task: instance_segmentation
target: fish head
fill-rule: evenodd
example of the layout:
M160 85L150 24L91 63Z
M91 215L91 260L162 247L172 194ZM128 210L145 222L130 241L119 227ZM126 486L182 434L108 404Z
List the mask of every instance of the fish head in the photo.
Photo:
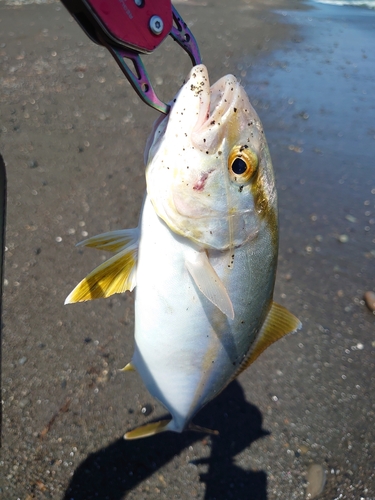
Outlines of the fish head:
M186 81L172 102L169 114L156 122L145 151L147 191L156 212L172 231L189 239L204 247L224 250L239 246L250 239L256 237L264 221L272 226L272 230L276 230L277 222L276 193L272 165L262 126L257 114L251 105L244 89L234 75L227 75L210 87L208 73L205 65L198 65L192 69Z

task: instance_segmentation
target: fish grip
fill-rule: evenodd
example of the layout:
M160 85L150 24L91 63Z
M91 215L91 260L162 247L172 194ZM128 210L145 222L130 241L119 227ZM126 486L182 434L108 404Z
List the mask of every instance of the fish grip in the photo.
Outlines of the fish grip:
M177 11L171 4L169 0L135 0L127 3L123 0L116 0L112 2L103 2L99 0L62 0L63 4L92 41L107 48L138 95L146 104L165 114L169 113L169 105L159 99L153 87L141 58L139 54L148 54L157 48L169 34L189 55L193 65L201 64L201 59L197 43L192 33ZM133 64L135 72L127 65L127 60Z

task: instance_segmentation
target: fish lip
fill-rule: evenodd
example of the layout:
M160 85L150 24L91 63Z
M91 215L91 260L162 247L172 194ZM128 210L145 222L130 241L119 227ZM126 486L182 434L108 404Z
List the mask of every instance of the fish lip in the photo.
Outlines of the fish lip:
M193 126L193 131L200 128L207 120L209 116L210 111L211 95L211 91L209 78L208 71L205 65L201 64L200 65L193 67L189 74L187 81L187 85L191 85L192 90L195 80L199 81L199 88L198 92L199 96L200 104L198 117L194 127Z
M223 116L228 112L233 104L238 98L239 93L238 89L240 85L238 81L235 76L230 74L223 77L210 87L210 93L211 98L210 105L210 112L209 119L211 120L216 117ZM219 97L219 99L213 100L214 95Z
M209 125L220 125L218 119L224 117L230 110L235 102L238 98L238 88L240 85L235 76L230 74L223 77L211 86L209 92L209 106L206 111L206 119L203 121L198 121L193 132L200 132L202 127Z
M159 116L154 123L150 134L147 140L144 155L144 160L146 165L149 163L150 155L153 156L165 137L165 132L172 121L176 127L181 129L181 122L180 118L183 114L189 127L184 126L183 132L187 129L190 134L193 130L198 129L205 123L208 118L210 110L210 94L211 92L208 71L204 64L193 66L182 87L174 99L169 102L170 110L168 114ZM184 100L189 101L189 109L185 109ZM186 137L189 135L185 133Z
M220 79L210 87L208 96L203 100L198 119L191 133L191 139L194 145L200 149L213 153L216 149L221 140L232 113L239 107L239 101L241 94L241 85L234 75L229 74Z
M212 120L220 125L218 120L228 114L234 103L238 100L240 94L239 90L240 84L235 75L229 74L221 78L210 87L208 71L205 65L201 64L192 68L187 78L185 85L198 94L200 103L198 116L192 130L192 134L200 134L203 128L212 125Z

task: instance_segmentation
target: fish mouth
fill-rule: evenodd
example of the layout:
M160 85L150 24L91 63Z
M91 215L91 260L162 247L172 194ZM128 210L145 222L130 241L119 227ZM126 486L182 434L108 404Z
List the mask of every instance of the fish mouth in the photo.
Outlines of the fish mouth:
M150 157L150 150L156 151L169 124L173 121L177 128L181 128L179 116L183 116L185 125L186 135L196 147L205 152L212 154L217 150L225 135L227 126L231 124L231 117L234 111L239 105L239 101L244 91L235 76L230 74L221 78L211 86L207 68L202 64L192 68L180 92L171 104L171 112L166 116L162 115L156 121L147 141L144 156L146 166ZM189 103L188 108L184 101Z
M189 74L186 85L195 95L195 97L199 96L199 106L198 117L195 125L193 130L198 129L206 122L209 116L210 112L210 85L208 71L205 65L201 64L192 68Z
M211 98L210 101L210 107L208 120L210 121L215 120L215 122L222 117L231 109L234 102L238 97L238 91L239 83L235 76L231 75L227 75L218 80L216 83L211 86L210 91Z
M206 73L207 87L203 88L200 96L201 104L197 121L191 133L191 139L195 146L210 153L216 151L226 132L226 127L231 124L231 119L239 107L243 91L236 77L230 74L221 78L209 88L207 68L203 67Z
M201 64L193 68L190 72L185 85L196 95L199 95L200 106L198 116L195 125L193 129L193 133L201 133L203 128L217 124L219 127L222 119L226 117L233 108L235 101L239 99L241 92L239 89L240 85L236 77L230 74L220 78L217 82L210 86L208 71L205 65Z

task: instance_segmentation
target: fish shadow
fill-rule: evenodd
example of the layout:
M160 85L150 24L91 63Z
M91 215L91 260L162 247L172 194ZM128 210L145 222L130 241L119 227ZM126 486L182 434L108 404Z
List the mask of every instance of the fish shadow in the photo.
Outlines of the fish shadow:
M208 446L211 442L211 452L209 457L192 461L197 467L207 468L207 472L200 474L200 480L206 484L205 500L235 499L240 500L267 500L267 474L263 471L244 470L234 463L234 457L257 440L270 433L262 428L262 415L256 406L246 402L242 388L238 382L234 381L213 401L206 406L193 421L199 425L219 430L220 434L206 439L205 435L189 431L181 434L169 432L144 439L126 442L122 437L109 445L90 455L78 466L65 493L64 500L119 500L125 498L129 492L170 461L183 450L196 442L204 440ZM171 482L167 476L166 481Z

